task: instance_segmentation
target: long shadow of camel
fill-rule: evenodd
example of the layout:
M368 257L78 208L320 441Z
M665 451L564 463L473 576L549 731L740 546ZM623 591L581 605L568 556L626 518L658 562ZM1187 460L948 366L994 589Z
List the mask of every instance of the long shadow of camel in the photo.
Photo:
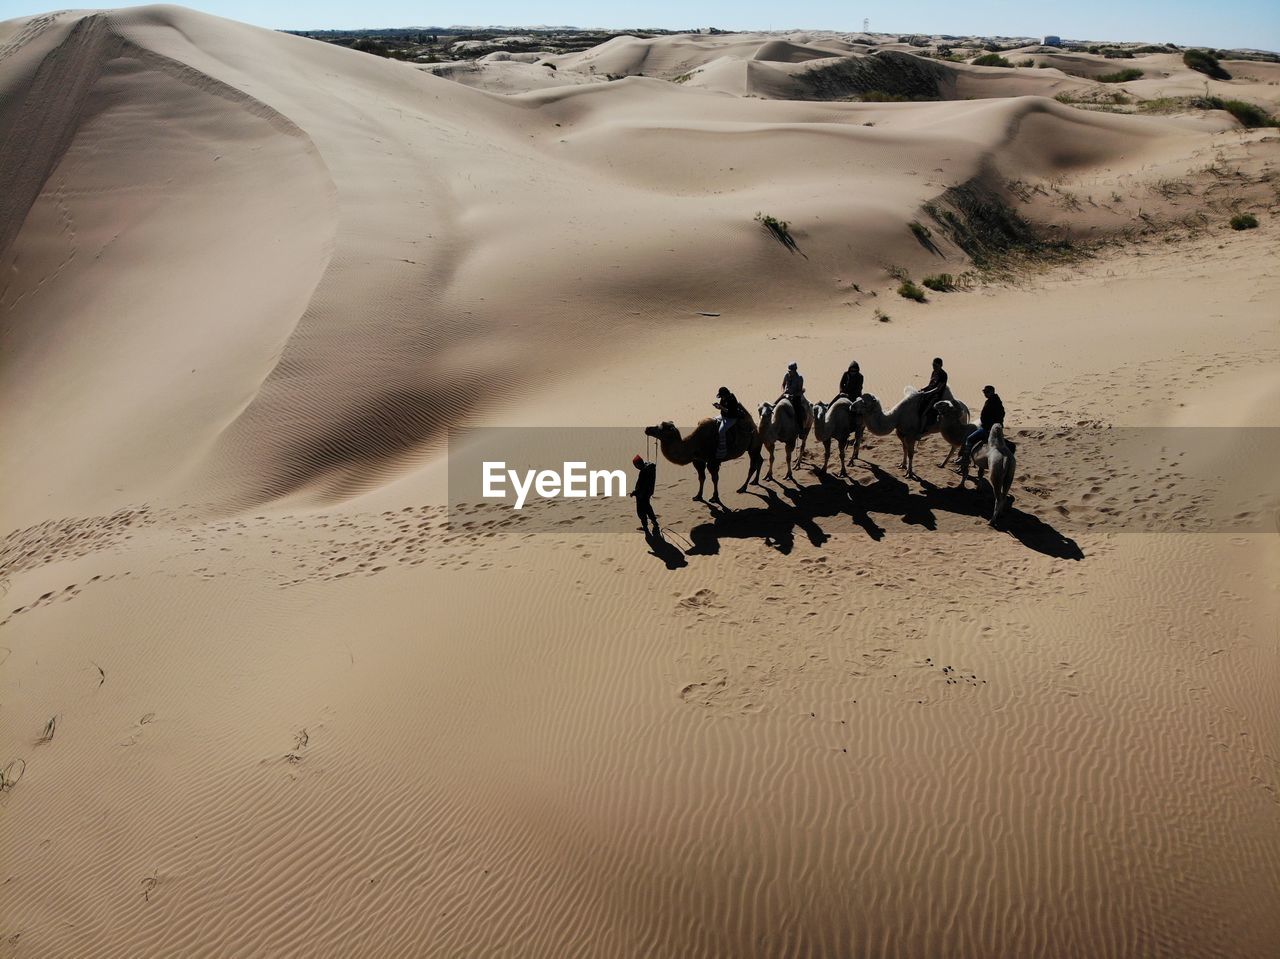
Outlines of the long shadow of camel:
M985 519L990 506L989 488L940 487L922 480L918 492L874 464L864 463L876 480L868 485L851 484L826 474L819 474L818 484L782 487L781 494L771 488L748 491L763 501L762 506L731 510L712 507L712 520L698 525L690 531L691 548L686 550L687 555L715 555L723 539L763 539L768 546L786 555L793 550L797 529L815 546L822 546L830 536L815 522L820 518L847 516L875 542L884 538L886 532L871 515L899 515L905 524L919 526L931 532L937 531L937 511ZM1055 558L1081 560L1085 556L1076 542L1037 517L1011 507L1001 529L1028 548Z

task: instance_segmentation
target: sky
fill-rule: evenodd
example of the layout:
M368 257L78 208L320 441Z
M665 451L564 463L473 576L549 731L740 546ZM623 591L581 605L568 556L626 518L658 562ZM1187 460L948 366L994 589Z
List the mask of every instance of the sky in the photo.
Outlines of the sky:
M607 3L566 0L415 2L405 0L189 0L183 5L221 16L276 29L475 25L565 25L613 28L656 27L681 29L710 26L731 30L811 28L849 31L861 29L863 18L869 18L872 32L1033 36L1052 34L1074 39L1162 42L1280 51L1280 0L1073 0L1061 3L1003 0L918 0L914 2L867 0L619 0ZM45 12L63 5L39 0L0 0L0 19ZM138 5L122 1L112 6Z

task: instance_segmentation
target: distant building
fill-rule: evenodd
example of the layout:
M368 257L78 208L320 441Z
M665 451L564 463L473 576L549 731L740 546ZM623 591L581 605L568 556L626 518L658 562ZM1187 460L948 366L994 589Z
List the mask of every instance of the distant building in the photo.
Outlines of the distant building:
M1060 37L1055 35L1044 35L1041 45L1055 47L1062 47L1062 41Z

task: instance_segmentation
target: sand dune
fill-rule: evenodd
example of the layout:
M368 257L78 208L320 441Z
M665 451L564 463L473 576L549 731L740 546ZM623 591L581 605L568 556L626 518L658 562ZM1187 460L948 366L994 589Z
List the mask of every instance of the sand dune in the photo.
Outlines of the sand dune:
M0 692L1 814L0 953L43 957L453 955L1271 956L1279 942L1280 824L1275 496L1277 404L1276 137L1219 111L1147 116L1078 110L1051 97L1102 88L1089 55L1031 54L1054 68L995 69L932 61L823 32L615 40L581 54L420 67L165 6L44 15L0 24L0 471ZM956 487L934 438L919 453L920 481L903 478L894 437L872 439L848 481L799 468L798 483L734 495L744 463L725 465L727 512L692 503L693 469L661 462L657 504L669 541L618 532L618 504L596 501L566 526L534 534L481 507L445 508L450 428L628 426L705 417L716 385L728 382L749 406L775 398L785 362L798 359L815 398L828 398L850 358L861 359L870 392L892 401L942 353L961 397L998 382L1021 441L1014 518L1004 531L986 527L986 494ZM1155 54L1127 89L1204 92L1176 56ZM1223 91L1272 104L1273 65L1240 62ZM930 102L841 101L886 81L933 84ZM896 294L900 281L947 272L962 287L915 303ZM757 212L787 221L793 253L756 221ZM1226 227L1244 209L1258 214L1258 230Z

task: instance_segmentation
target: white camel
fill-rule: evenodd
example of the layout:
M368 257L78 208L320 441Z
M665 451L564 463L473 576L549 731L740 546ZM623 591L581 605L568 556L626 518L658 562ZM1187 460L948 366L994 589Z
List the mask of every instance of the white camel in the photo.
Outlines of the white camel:
M831 403L819 402L813 406L814 435L823 444L825 452L821 472L825 473L828 467L833 438L838 445L840 465L839 477L847 477L846 452L850 436L854 437L853 459L858 458L864 428L862 418L856 414L852 400L845 396L840 396Z
M775 444L780 442L784 445L787 470L784 479L793 480L792 457L798 439L802 441L801 426L797 412L789 399L783 398L777 404L762 403L758 409L760 420L759 429L760 439L768 453L769 467L764 481L772 481L775 458ZM795 459L795 465L799 466L799 455Z
M900 469L904 469L908 478L917 478L913 468L916 443L921 437L939 431L940 425L937 418L926 427L924 423L925 405L930 398L912 387L904 389L904 397L892 410L885 412L879 400L873 394L865 394L853 402L854 411L861 415L867 429L879 436L896 433L902 445L903 455ZM940 398L954 402L965 420L969 418L969 407L954 397L948 388L944 387Z
M994 499L990 525L996 528L998 520L1006 513L1012 501L1010 491L1016 468L1015 447L1004 438L1003 424L996 423L991 427L985 444L974 456L974 461L978 468L978 478L982 478L984 470L990 470L990 482Z

